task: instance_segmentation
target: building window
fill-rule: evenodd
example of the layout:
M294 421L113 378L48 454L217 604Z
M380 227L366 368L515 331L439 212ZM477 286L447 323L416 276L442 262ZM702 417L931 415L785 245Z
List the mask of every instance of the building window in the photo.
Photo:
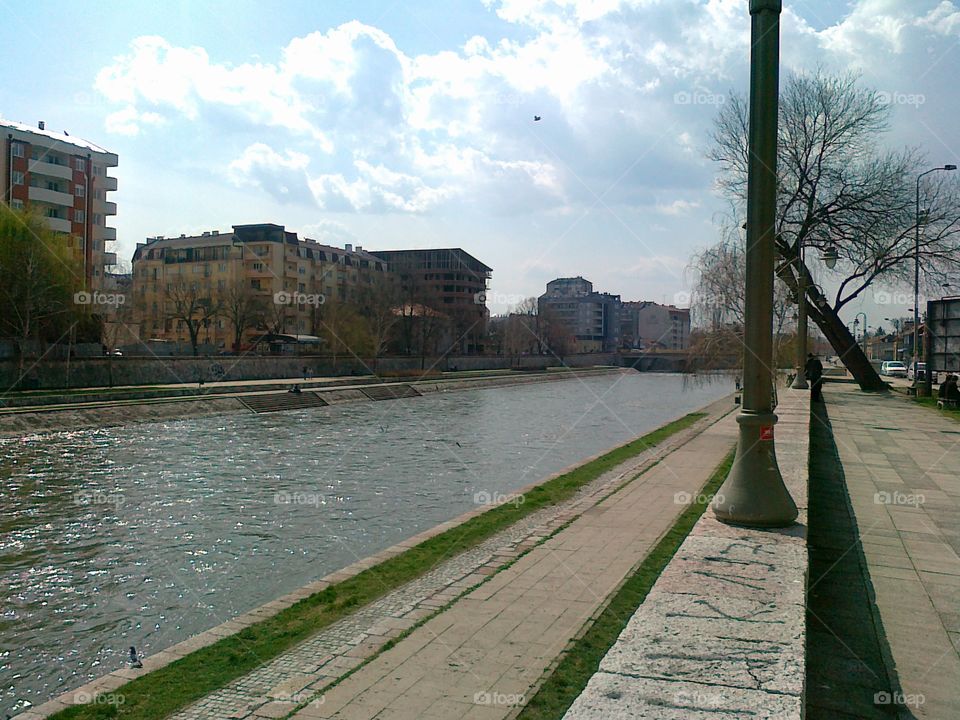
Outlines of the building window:
M103 221L102 215L98 213L94 213L92 217L93 217L93 224L98 225L102 225Z
M82 158L74 158L74 166L75 170L83 172L86 168L85 160Z
M101 190L95 190L94 194L94 198L98 200L103 200L103 191Z
M24 151L23 144L15 141L12 145L12 155L15 157L24 157Z
M13 199L11 202L11 207L14 209L21 209L25 206L24 205L23 201L19 199Z
M227 264L225 263L219 263L218 266L218 271L221 272L226 272L227 268Z
M82 210L74 210L74 221L78 223L85 223L85 212Z
M93 167L93 174L96 176L101 176L105 173L102 167L95 165Z
M24 185L24 176L23 172L19 171L13 171L12 176L12 181L14 185Z
M75 197L85 197L85 186L79 183L75 185Z

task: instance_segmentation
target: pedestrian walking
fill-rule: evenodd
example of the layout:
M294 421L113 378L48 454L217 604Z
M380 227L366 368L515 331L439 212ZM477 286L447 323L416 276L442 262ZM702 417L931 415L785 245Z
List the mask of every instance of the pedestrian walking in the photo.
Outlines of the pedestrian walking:
M812 353L810 353L805 364L804 370L806 378L810 385L812 402L822 402L823 367L822 363L818 357Z

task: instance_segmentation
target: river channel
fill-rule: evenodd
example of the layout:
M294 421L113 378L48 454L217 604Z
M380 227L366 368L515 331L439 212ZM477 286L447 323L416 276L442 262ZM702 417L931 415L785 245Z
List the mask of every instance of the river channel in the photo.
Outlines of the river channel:
M225 415L0 440L0 716L22 710L123 665L130 644L151 654L475 507L476 498L509 493L591 455L627 441L733 391L728 378L693 383L678 375L632 373L439 394L286 413Z

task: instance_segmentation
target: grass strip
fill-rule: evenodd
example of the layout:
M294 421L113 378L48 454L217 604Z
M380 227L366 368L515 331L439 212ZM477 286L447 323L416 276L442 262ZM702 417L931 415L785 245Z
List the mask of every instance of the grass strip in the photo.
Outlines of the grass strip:
M712 496L720 486L731 468L735 454L732 450L713 473L698 496L701 501L691 504L680 516L677 521L615 594L595 622L573 645L563 656L555 669L520 713L517 720L555 720L562 717L586 686L607 653L706 508L705 496Z
M691 413L544 483L524 495L524 502L499 505L400 554L305 599L273 616L132 681L104 696L117 701L72 706L51 716L57 720L101 720L105 718L123 718L127 720L160 720L222 687L282 653L328 625L434 568L437 564L470 548L539 509L565 501L583 486L625 461L660 443L703 418L705 413Z
M918 397L914 396L913 399L917 404L932 410L943 416L951 418L955 420L960 420L960 408L954 407L937 408L938 399L935 397Z

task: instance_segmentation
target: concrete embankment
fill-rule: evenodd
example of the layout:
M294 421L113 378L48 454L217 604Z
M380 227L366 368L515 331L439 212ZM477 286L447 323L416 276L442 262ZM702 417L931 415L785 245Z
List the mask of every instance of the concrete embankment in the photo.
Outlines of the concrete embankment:
M540 372L528 372L506 375L502 374L402 382L381 382L374 379L365 379L352 385L335 384L306 390L299 397L284 390L252 391L142 399L97 401L7 409L0 413L0 437L121 425L133 422L155 422L224 414L303 409L304 403L296 402L305 396L316 400L316 406L383 400L436 393L565 380L635 371L611 367L598 367Z

